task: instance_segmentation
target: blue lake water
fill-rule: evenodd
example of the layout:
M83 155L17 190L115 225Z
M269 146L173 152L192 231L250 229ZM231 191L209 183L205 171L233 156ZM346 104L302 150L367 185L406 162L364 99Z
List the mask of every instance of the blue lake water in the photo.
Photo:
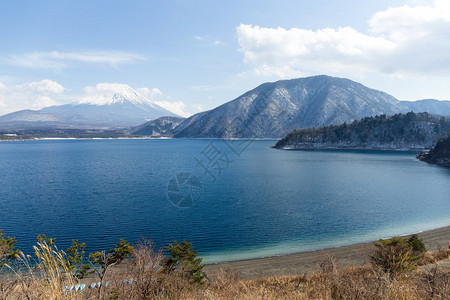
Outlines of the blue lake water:
M169 140L50 140L0 143L0 228L8 235L18 237L18 248L30 252L38 234L44 233L48 236L56 238L58 246L64 250L74 238L87 243L88 251L110 249L121 237L133 243L143 236L151 238L158 247L174 240L189 240L199 250L206 263L276 255L344 245L450 225L450 170L418 161L412 152L330 151L283 151L269 148L276 141ZM190 194L195 205L185 208L174 205L169 199L188 199ZM179 178L195 179L191 185L183 185Z

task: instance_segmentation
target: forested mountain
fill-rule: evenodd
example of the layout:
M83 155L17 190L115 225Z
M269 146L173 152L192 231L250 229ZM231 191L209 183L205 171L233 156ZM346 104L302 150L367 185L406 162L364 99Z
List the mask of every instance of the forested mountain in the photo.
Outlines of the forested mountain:
M419 112L429 110L435 113L450 114L450 101L425 100L421 101L400 101L383 92L371 89L359 83L346 79L322 75L317 76L265 83L247 92L235 99L209 111L199 113L185 120L172 130L161 132L160 136L173 136L177 138L280 138L295 129L339 124L359 119L363 117L385 114L389 115L411 111ZM152 132L156 135L154 124L148 123Z
M198 113L186 119L170 118L177 116L161 107L132 88L123 84L111 84L100 92L87 96L71 104L47 107L38 111L26 110L0 116L0 128L5 129L64 129L131 130L129 134L182 138L281 138L295 129L333 125L352 122L361 118L378 115L391 115L410 111L419 112L427 112L445 115L450 115L450 101L425 100L415 101L400 101L384 92L372 89L348 79L322 75L309 77L265 83L222 105L211 110Z
M441 137L433 148L428 152L422 154L418 156L419 159L427 162L441 165L445 166L450 167L450 133L445 136Z
M426 113L416 113L410 112L405 114L396 114L391 116L382 115L373 117L366 117L348 124L334 125L316 128L302 129L296 130L290 133L284 138L278 141L275 148L286 149L321 149L325 148L334 149L428 149L432 147L440 137L450 132L450 117L439 116Z
M163 117L147 122L130 130L129 134L135 135L146 136L158 137L165 136L170 136L173 130L181 123L185 120L185 118L179 117Z
M271 83L265 83L235 99L203 114L201 117L193 116L196 120L191 122L181 130L176 130L175 137L216 138L246 138L250 137L265 138L281 137L296 128L314 127L332 124L338 124L367 116L379 114L394 114L401 110L399 101L386 93L368 88L359 83L346 79L323 75L289 80L283 80Z

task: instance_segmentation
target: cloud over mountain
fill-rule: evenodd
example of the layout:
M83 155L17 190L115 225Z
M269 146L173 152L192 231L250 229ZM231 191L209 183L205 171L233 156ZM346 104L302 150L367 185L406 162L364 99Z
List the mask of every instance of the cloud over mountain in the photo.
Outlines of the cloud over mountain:
M368 21L370 28L368 32L361 32L350 27L326 28L315 30L308 30L300 28L268 28L245 24L241 24L236 28L240 49L244 55L244 62L250 66L256 74L265 75L274 75L280 77L288 77L306 74L326 73L355 74L361 72L377 72L383 74L398 76L421 75L441 75L450 76L450 41L449 37L450 27L450 2L443 0L436 0L431 5L413 6L406 5L379 12L374 15ZM433 47L433 55L423 55L429 52L429 47Z
M177 115L165 109L127 85L119 83L100 83L96 85L84 88L85 95L78 101L63 105L53 105L45 107L40 110L22 110L0 116L0 123L9 128L32 128L47 127L74 128L117 128L132 127L163 116L172 116L177 117ZM49 82L44 82L39 85L35 83L21 85L28 89L35 90L45 94L47 90L63 89L56 84Z
M113 100L115 94L129 93L129 86L121 83L99 83L93 86L87 86L82 89L82 94L78 93L75 95L66 95L66 90L61 84L52 80L46 79L38 82L29 82L18 84L5 84L0 81L0 115L5 114L24 109L38 110L46 107L75 101L81 103L86 103L100 105L107 104ZM187 105L183 102L179 100L172 100L157 88L151 88L143 87L135 90L142 102L147 102L141 98L147 98L157 105L179 116L188 117L191 113L186 112ZM132 94L130 98L135 98ZM199 111L194 109L194 113Z
M39 109L44 107L59 104L54 98L64 92L64 87L60 84L52 80L46 79L36 82L31 82L14 85L7 85L0 82L0 114L6 113L25 108L30 109Z

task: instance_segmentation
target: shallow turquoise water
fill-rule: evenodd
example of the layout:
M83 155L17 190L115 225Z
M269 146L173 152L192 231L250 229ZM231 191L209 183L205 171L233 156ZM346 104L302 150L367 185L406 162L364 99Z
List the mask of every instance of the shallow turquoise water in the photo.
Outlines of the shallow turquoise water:
M7 234L18 238L20 248L29 252L38 234L43 233L56 238L58 247L66 249L74 238L86 243L90 251L109 249L121 238L134 242L142 236L150 237L159 247L175 239L192 241L206 262L213 262L276 255L344 245L450 225L450 170L417 161L413 152L327 151L285 151L268 148L276 141L175 140L52 140L0 143L0 227ZM182 185L183 178L190 178L187 185ZM181 199L180 207L173 204Z

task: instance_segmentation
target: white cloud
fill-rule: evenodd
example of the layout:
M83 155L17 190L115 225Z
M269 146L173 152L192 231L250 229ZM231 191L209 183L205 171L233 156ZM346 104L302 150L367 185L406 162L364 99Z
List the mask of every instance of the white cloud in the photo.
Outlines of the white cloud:
M36 110L45 107L59 104L53 97L57 97L64 92L64 87L58 83L54 81L46 79L38 82L32 82L15 85L6 85L0 82L0 113L1 115L23 109L31 109Z
M65 52L53 51L51 52L39 52L27 53L19 55L17 54L1 59L4 63L11 64L17 66L29 68L60 69L67 67L72 62L92 63L99 64L104 64L116 67L121 64L133 63L139 60L144 60L145 58L137 54L119 51L97 51L75 52Z
M156 104L180 116L184 117L188 117L193 114L186 112L187 105L181 101L170 101L170 97L163 95L162 91L157 88L150 89L145 87L143 88L138 88L137 91L142 95L153 101Z
M103 95L112 96L117 93L121 93L126 89L130 88L128 85L119 83L99 83L94 86L87 86L83 88L83 92L88 96L97 95Z
M135 97L135 91L141 96L152 101L154 103L174 113L184 117L192 115L184 110L187 108L186 104L181 101L171 101L169 97L165 96L159 88L153 88L141 87L134 90L128 85L119 83L99 83L94 86L88 86L83 89L85 96L81 98L80 103L86 103L105 104L112 101L112 96L117 93L127 95L131 97Z
M162 94L162 93L158 88L154 88L150 89L145 87L143 88L138 88L137 91L142 95L146 97L151 99L155 97L156 96L161 96Z
M450 0L436 0L432 4L413 6L405 5L376 13L369 21L370 31L364 34L350 27L332 28L327 28L314 31L298 28L286 29L280 27L276 28L267 28L242 24L236 28L241 51L244 55L244 62L251 67L254 74L269 76L276 76L282 78L321 73L355 76L359 74L372 72L394 76L440 75L450 76Z
M3 90L7 90L7 86L5 85L1 82L0 83L0 92L5 91Z
M156 104L180 116L184 117L188 117L192 115L192 113L186 112L187 106L184 102L180 101L171 101L169 97L163 95L162 91L157 88L150 89L145 87L136 89L138 93L151 100Z
M180 116L184 117L188 117L192 115L193 114L188 113L185 111L186 107L186 105L184 102L180 101L172 101L174 102L166 101L154 101L154 103Z
M23 84L16 87L18 89L20 89L34 93L42 95L56 94L61 93L64 91L64 87L58 83L54 81L46 79L39 82L32 82Z
M203 46L209 47L214 46L222 46L226 45L225 42L211 36L206 36L208 35L202 36L198 36L198 35L193 37L195 40Z
M201 92L210 91L218 88L218 86L210 85L199 85L197 86L190 86L189 88L194 91Z
M450 2L447 0L436 0L433 5L424 6L424 5L412 7L408 5L405 5L401 7L389 8L388 10L376 13L369 21L371 32L379 34L384 33L392 40L400 42L423 37L435 33L440 30L438 22L450 22Z
M76 102L81 103L89 103L99 105L110 104L115 101L114 96L119 93L129 99L132 99L139 102L140 101L146 102L145 96L141 94L136 94L137 91L132 89L129 85L120 83L99 83L94 86L87 86L83 88L84 95L81 99Z
M94 86L89 86L83 87L83 96L70 96L64 95L65 89L62 85L49 79L47 79L37 82L30 82L19 84L7 84L0 82L0 115L20 110L27 109L37 110L48 106L64 104L57 101L56 99L67 101L68 100L76 101L80 103L93 103L102 104L111 100L115 93L131 94L134 95L134 91L130 86L120 83L99 83ZM170 97L166 96L157 88L148 88L144 87L135 89L140 95L150 100L154 103L174 113L184 117L188 117L200 111L200 107L189 106L191 113L185 111L188 107L183 101L172 101Z

